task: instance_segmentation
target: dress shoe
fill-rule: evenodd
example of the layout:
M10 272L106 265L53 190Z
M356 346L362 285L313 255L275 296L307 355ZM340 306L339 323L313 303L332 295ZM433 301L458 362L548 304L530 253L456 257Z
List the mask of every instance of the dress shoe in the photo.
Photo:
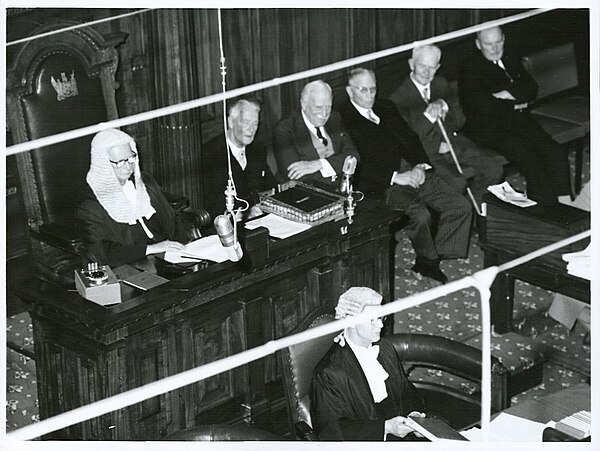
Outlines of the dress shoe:
M439 267L439 260L433 260L422 258L417 258L415 264L412 268L412 271L419 273L424 276L435 280L445 284L448 280L444 273L443 273Z

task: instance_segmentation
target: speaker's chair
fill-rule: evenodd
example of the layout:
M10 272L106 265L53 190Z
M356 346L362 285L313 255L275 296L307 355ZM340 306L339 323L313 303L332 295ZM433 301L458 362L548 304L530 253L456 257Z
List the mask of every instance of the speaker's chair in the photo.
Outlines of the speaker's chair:
M9 68L7 72L7 119L15 143L24 142L118 118L115 94L118 84L115 79L118 62L117 46L125 40L127 34L119 32L104 36L90 28L80 28L29 41L9 57ZM78 195L85 186L90 162L90 144L93 136L89 135L16 155L26 214L28 220L33 260L39 275L52 280L67 283L72 281L73 270L82 265L83 246L74 214ZM72 22L58 21L33 32L38 34L71 26ZM190 212L183 197L170 196L173 205L189 216ZM205 216L191 218L199 226L211 220Z
M90 28L80 28L29 41L23 45L9 63L7 74L7 118L15 144L118 118L114 90L118 88L115 78L118 62L116 46L125 41L126 33L120 33L104 36ZM82 253L82 244L73 218L77 196L85 185L85 178L89 165L89 152L92 136L87 136L16 155L26 214L28 219L33 259L39 273L57 281L65 275L72 275L69 266L81 264L81 260L73 257ZM33 32L37 34L74 25L70 21L58 21Z
M478 420L480 416L481 351L465 344L441 337L415 334L392 334L385 337L391 340L405 368L406 374L424 397L430 416L439 416L447 419L454 428L459 429ZM292 434L301 439L308 440L318 440L318 436L312 428L310 416L310 403L309 394L314 368L333 343L336 332L310 341L291 346L280 351L283 377L288 405ZM507 408L510 402L506 389L507 371L497 359L492 356L492 411L497 412ZM329 308L320 307L308 315L292 333L296 333L334 321L334 316ZM468 380L471 385L467 390L435 380L417 377L418 369L432 370L446 373L450 379Z

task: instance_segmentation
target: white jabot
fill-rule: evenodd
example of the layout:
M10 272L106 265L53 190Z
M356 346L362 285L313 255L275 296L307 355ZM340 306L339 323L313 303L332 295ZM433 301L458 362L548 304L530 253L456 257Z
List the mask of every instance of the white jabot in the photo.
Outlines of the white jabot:
M504 70L506 70L506 69L501 59L497 60L493 62Z
M385 399L388 395L385 383L389 376L377 359L379 352L379 346L377 345L366 348L356 344L346 336L345 339L348 344L354 353L367 380L372 395L375 402L378 403Z
M245 147L239 147L235 145L232 141L228 139L228 142L231 153L236 160L239 164L244 171L247 165L247 160L245 151Z
M131 180L127 180L123 187L123 191L127 200L131 203L132 207L136 204L136 201L138 194L133 182ZM149 230L144 221L142 217L137 218L141 225L148 238L153 239L154 237L153 233ZM147 217L150 218L154 213Z

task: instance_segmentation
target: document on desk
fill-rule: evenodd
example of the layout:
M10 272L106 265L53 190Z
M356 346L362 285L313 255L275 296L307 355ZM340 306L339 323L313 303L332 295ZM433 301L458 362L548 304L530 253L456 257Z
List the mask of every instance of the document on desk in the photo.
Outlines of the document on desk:
M584 278L591 281L591 243L585 249L579 252L563 254L562 258L567 264L567 272L578 277Z
M502 412L490 423L490 433L489 437L490 441L523 442L542 442L543 431L548 425L526 419ZM478 428L473 428L460 433L465 437L471 441L482 441L482 431Z
M488 191L495 195L498 198L503 201L516 205L520 207L528 207L533 206L537 204L537 202L530 199L524 194L516 191L513 188L507 181L500 184L488 186Z
M258 227L262 226L267 228L271 237L283 239L302 232L310 228L311 226L306 224L302 224L270 213L268 215L249 221L245 224L245 228L252 230Z
M171 263L192 263L195 261L207 260L219 263L228 260L228 255L219 238L218 235L211 235L191 242L185 245L184 249L177 251L169 251L165 252L164 259Z

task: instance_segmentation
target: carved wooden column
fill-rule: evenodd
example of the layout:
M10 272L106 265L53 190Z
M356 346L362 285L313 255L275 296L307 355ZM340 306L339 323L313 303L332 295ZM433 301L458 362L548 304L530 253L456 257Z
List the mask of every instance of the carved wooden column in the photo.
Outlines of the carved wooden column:
M150 30L156 106L161 107L173 105L200 97L198 68L195 44L195 28L191 10L181 9L162 9L151 12L147 17L150 22ZM201 176L201 124L199 108L159 118L154 121L154 148L155 174L165 190L188 197L194 209L202 205Z

